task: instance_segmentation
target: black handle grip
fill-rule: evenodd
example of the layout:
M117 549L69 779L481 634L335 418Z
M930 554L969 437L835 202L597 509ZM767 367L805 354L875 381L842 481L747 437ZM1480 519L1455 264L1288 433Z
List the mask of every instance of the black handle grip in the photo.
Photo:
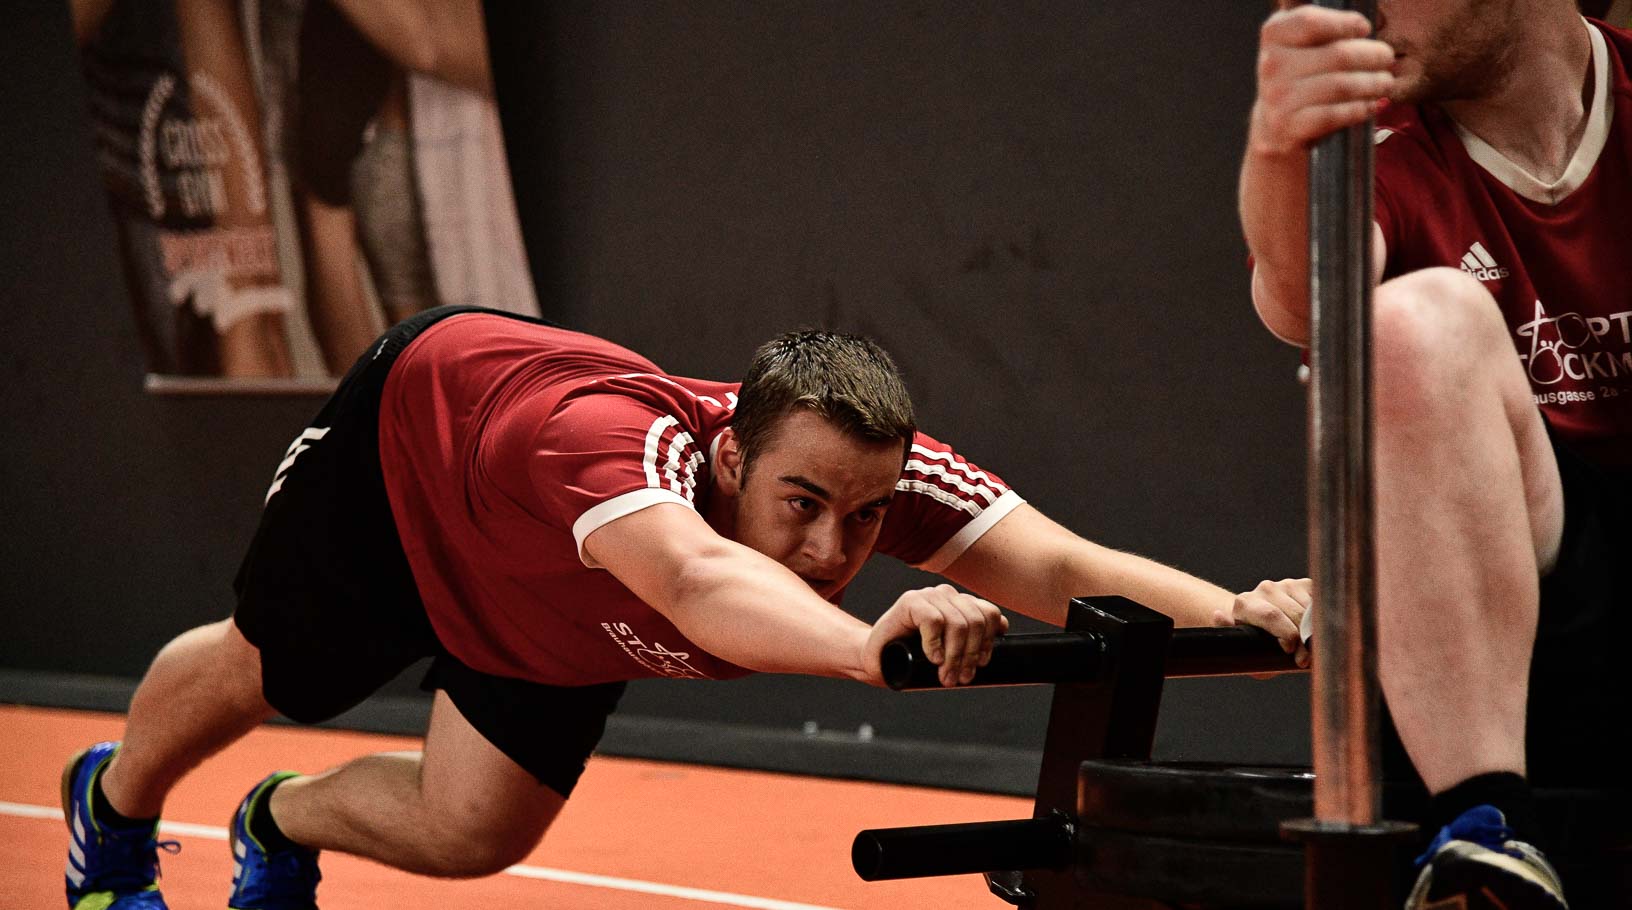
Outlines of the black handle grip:
M1101 672L1104 648L1102 639L1092 633L1063 632L1055 633L1002 635L993 641L991 660L987 666L979 668L969 686L1029 685L1092 681ZM938 667L929 661L918 636L889 641L883 648L881 658L884 681L893 690L939 688Z
M998 871L1059 868L1070 861L1074 833L1071 823L1061 815L1022 820L864 830L857 835L852 845L852 864L860 879L876 881Z
M1167 652L1165 674L1169 678L1229 675L1259 675L1307 671L1296 666L1294 656L1283 651L1277 638L1256 626L1184 628L1175 631Z
M1089 631L1004 635L994 639L990 664L978 669L968 686L999 686L1091 682L1099 679L1106 666L1104 640ZM1256 627L1183 628L1174 632L1166 655L1165 674L1168 678L1301 672L1292 656L1283 651L1275 637ZM885 645L880 656L885 684L897 691L940 688L937 666L929 661L917 636L898 639Z

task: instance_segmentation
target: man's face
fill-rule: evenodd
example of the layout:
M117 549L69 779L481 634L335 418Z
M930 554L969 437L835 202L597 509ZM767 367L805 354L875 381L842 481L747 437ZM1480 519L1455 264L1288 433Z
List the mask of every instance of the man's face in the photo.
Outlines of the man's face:
M722 455L721 490L734 497L735 540L777 560L805 580L822 598L831 599L851 581L871 554L902 468L902 443L898 440L875 442L854 438L814 413L801 408L784 417L772 433L769 442L754 457L744 483L738 459Z
M1501 85L1509 71L1508 56L1517 49L1511 33L1521 12L1516 11L1517 0L1378 0L1377 37L1394 48L1396 59L1393 70L1397 81L1391 100L1403 103L1443 102L1486 96Z

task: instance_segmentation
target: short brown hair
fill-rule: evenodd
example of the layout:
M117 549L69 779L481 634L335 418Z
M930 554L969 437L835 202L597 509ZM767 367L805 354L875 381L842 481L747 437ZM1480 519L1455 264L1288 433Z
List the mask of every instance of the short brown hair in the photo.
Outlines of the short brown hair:
M755 354L739 389L739 399L731 425L743 454L744 476L754 457L769 444L781 419L798 407L812 411L853 436L870 441L902 440L904 460L916 430L912 403L896 364L880 346L863 336L812 330L788 332L762 345Z

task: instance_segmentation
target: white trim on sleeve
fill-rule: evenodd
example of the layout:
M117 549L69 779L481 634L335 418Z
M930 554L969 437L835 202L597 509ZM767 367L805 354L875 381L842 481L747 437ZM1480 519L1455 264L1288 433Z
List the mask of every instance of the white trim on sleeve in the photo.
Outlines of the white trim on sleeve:
M589 569L601 568L584 549L584 541L592 532L613 521L660 503L675 503L694 509L694 505L683 496L665 488L641 488L602 502L584 512L573 524L572 531L581 561Z
M1013 490L1007 490L926 560L914 567L928 572L939 573L953 562L1000 520L1024 502L1023 498Z

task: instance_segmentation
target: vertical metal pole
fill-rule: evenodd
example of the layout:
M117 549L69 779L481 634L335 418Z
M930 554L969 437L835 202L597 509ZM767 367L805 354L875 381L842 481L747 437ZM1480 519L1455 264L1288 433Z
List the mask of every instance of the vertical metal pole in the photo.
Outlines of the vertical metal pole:
M1378 819L1376 752L1375 601L1372 481L1370 344L1373 145L1370 121L1323 139L1311 152L1309 196L1310 273L1312 338L1309 402L1309 523L1311 567L1317 607L1315 634L1320 656L1313 668L1313 744L1316 770L1315 805L1317 819L1367 826ZM1319 0L1320 5L1352 9L1374 19L1376 0Z
M1311 910L1382 910L1393 902L1393 856L1398 837L1412 829L1380 820L1376 733L1378 694L1375 666L1375 572L1371 425L1371 256L1373 159L1372 126L1369 121L1323 139L1310 153L1309 208L1311 311L1311 386L1309 390L1308 515L1311 571L1314 584L1316 657L1312 675L1312 724L1315 819L1286 824L1285 831L1306 843L1305 906ZM1315 0L1320 6L1355 10L1375 22L1376 0Z

